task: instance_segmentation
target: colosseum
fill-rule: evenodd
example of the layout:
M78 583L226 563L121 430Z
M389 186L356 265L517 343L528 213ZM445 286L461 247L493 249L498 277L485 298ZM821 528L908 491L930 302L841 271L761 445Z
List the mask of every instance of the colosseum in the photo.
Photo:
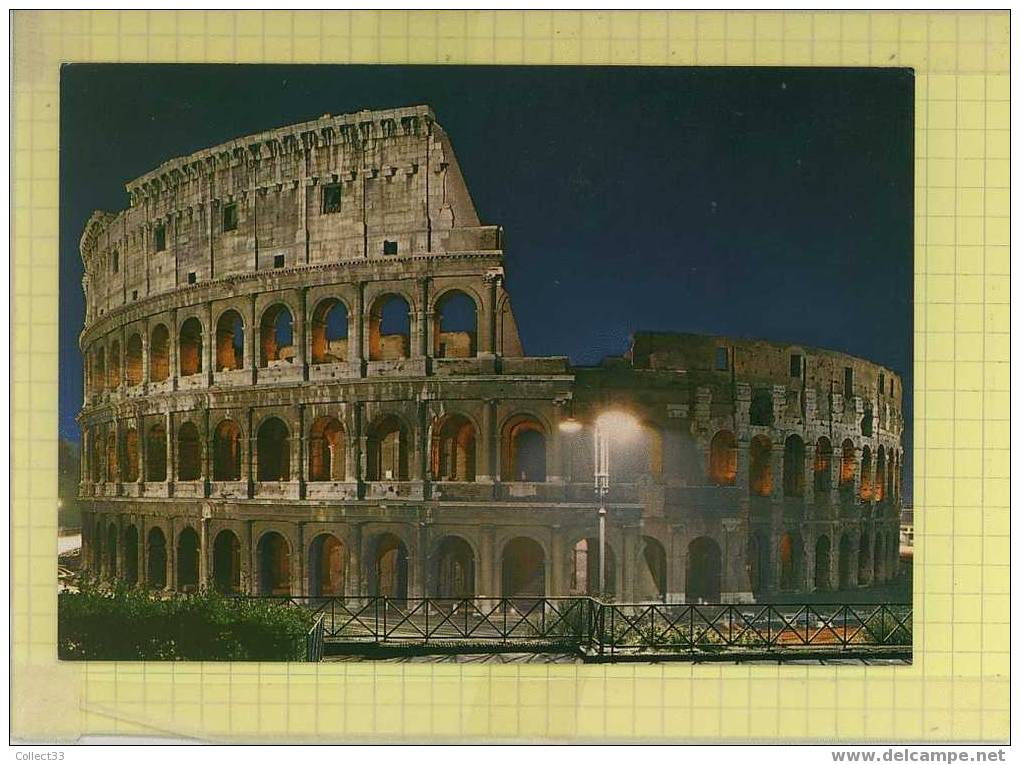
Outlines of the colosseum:
M836 351L776 342L684 334L636 333L626 354L590 367L524 353L504 277L503 229L481 223L447 135L426 106L332 116L252 135L170 161L127 184L128 208L92 214L80 240L87 314L80 341L85 367L81 480L86 568L101 579L188 592L208 585L230 593L495 599L599 593L625 602L761 602L819 591L874 587L897 573L903 430L901 378L886 367ZM610 455L605 588L597 580L596 422L612 414L613 426L602 430Z

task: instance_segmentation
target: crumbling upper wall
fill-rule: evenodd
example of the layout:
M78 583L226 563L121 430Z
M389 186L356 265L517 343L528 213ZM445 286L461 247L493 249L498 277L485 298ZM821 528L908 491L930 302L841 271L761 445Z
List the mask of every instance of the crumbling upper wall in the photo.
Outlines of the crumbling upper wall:
M331 116L238 139L163 163L156 169L126 184L131 205L123 212L94 214L81 240L81 252L85 267L87 322L122 305L180 287L236 274L338 262L381 260L456 252L499 252L503 243L498 226L481 226L450 143L427 106Z

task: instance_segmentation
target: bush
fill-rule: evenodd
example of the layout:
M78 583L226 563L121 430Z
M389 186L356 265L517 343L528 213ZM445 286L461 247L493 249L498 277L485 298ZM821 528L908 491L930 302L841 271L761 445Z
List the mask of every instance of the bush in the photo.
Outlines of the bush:
M315 620L310 613L300 608L251 600L232 599L215 593L158 596L121 585L106 590L86 582L77 593L63 592L58 595L58 657L63 660L168 660L291 661L305 659L307 633Z

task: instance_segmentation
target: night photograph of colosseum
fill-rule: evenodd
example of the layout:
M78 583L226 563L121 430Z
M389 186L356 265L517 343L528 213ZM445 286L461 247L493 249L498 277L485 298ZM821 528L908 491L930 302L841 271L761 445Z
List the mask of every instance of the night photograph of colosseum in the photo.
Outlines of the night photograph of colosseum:
M913 80L906 70L401 67L257 67L65 66L61 94L61 362L62 534L61 655L67 658L148 658L117 599L167 614L226 608L242 624L276 608L295 616L275 645L218 657L196 634L175 637L161 658L312 658L400 653L571 651L593 660L718 655L832 655L910 658L910 549L900 543L905 508L910 508ZM116 640L84 625L99 608Z

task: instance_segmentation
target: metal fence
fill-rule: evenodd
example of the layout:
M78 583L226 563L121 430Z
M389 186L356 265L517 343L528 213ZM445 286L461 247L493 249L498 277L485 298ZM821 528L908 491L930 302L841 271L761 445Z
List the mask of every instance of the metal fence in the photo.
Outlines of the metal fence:
M850 605L844 604L777 605L763 604L607 604L589 597L485 599L300 597L266 596L259 598L311 610L317 621L309 635L309 658L315 641L319 657L325 643L353 645L428 646L435 648L499 647L532 650L553 647L574 649L594 658L617 659L655 655L705 657L743 652L773 654L897 650L905 653L912 644L912 606L905 604Z
M325 622L324 617L320 615L315 621L306 636L306 661L313 662L321 661L324 653L325 631Z

